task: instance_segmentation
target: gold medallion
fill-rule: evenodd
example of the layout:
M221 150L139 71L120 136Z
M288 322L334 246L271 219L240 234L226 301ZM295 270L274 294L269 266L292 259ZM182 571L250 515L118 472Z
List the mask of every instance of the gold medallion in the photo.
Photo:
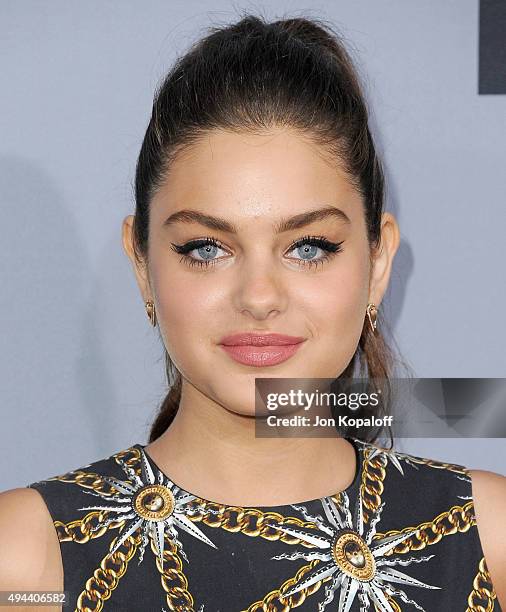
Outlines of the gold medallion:
M375 560L369 548L362 538L357 534L353 532L344 532L337 537L332 547L332 552L335 562L343 572L353 578L363 581L369 581L374 578L376 571Z
M162 485L149 485L142 488L135 497L134 504L134 508L139 515L147 520L158 521L163 520L172 514L175 506L175 499L173 493L166 487Z

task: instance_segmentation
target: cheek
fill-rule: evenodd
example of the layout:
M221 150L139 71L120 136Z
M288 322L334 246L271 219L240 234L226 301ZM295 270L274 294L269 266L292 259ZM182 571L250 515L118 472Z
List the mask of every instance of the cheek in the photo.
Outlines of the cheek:
M296 308L303 317L312 339L314 351L311 355L311 368L306 364L307 376L332 377L344 370L356 351L362 332L366 314L365 310L368 299L368 267L364 263L364 257L361 255L356 257L349 257L342 261L327 275L309 277L297 287L297 292L294 296L297 304Z
M331 273L320 277L308 278L304 286L300 287L298 301L303 303L306 311L316 327L315 332L322 339L335 340L336 336L342 338L350 335L354 337L360 336L363 323L368 296L368 269L363 256L351 254L345 259L343 258Z
M223 308L224 292L215 282L205 280L205 273L201 276L190 274L171 263L161 262L157 265L155 262L151 268L151 275L155 291L159 324L164 344L172 359L180 369L197 353L208 346L214 322L218 320Z

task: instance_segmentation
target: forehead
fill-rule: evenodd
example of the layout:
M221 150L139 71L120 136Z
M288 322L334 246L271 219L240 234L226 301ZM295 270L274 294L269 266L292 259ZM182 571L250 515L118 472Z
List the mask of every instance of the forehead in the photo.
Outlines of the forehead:
M326 205L339 207L351 218L361 213L361 199L360 195L340 166L337 159L332 159L321 146L311 141L309 137L292 130L277 128L261 134L240 133L218 130L207 132L197 141L179 153L171 164L166 181L156 194L152 203L153 215L165 215L183 208L190 208L233 217L239 224L248 217L253 217L273 220L281 215L295 214Z

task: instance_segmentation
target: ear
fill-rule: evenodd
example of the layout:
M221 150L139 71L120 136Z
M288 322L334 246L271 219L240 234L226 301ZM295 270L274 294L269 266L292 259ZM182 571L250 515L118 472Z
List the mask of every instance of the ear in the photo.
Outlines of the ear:
M381 238L379 246L372 254L372 264L369 287L369 301L379 306L387 289L389 281L394 257L400 242L400 234L399 227L394 216L390 213L383 213L381 224Z
M137 258L134 249L133 231L135 218L135 215L129 215L123 220L122 227L122 242L124 250L131 262L142 297L144 302L151 298L152 294L149 281L149 277L146 262Z

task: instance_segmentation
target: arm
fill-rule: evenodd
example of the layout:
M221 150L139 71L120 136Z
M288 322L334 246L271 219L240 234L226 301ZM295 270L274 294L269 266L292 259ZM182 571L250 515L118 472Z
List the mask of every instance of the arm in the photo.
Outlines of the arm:
M18 488L0 492L0 591L7 591L11 590L26 591L44 590L63 591L63 569L58 538L49 513L42 497L36 490L27 488ZM47 612L61 612L62 606L39 606L15 607L20 612L32 612L37 609Z
M489 573L501 608L506 609L506 525L504 519L506 515L506 477L492 472L480 470L469 470L471 475L475 513L478 530Z

